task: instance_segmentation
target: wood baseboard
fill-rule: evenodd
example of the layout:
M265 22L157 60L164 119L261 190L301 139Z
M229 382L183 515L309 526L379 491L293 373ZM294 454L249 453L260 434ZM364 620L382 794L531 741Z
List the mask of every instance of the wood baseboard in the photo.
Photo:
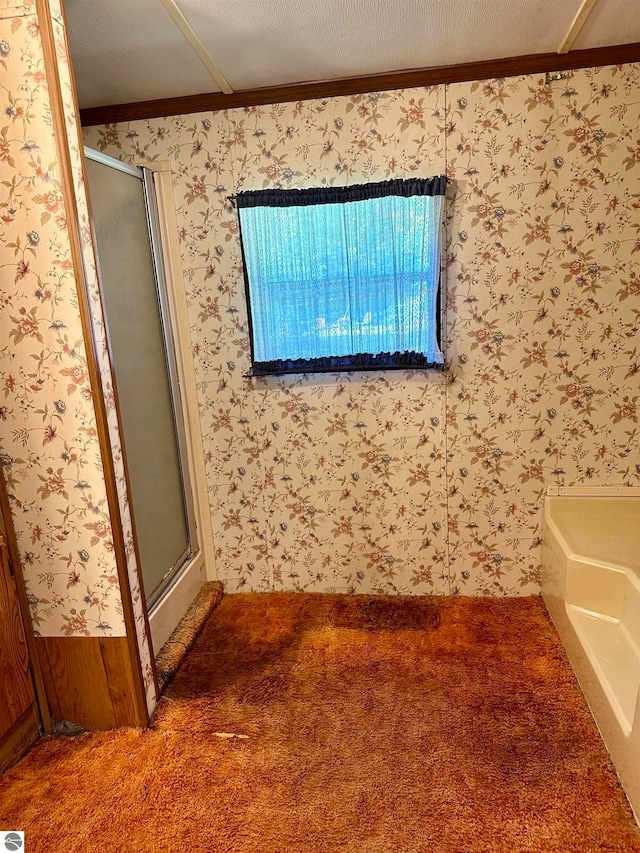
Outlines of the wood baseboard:
M137 701L127 637L104 638L92 637L36 637L36 647L43 674L49 706L52 716L59 720L67 720L77 724L88 730L104 730L124 726L146 726L148 722L146 711Z

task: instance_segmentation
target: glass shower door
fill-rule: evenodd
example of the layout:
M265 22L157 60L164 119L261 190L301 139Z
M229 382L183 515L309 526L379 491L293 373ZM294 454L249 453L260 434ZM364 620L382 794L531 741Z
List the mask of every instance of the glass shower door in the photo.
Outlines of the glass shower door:
M142 577L149 608L159 600L195 550L195 529L184 442L184 431L170 325L151 172L126 165L86 149L88 181L106 324L115 379Z

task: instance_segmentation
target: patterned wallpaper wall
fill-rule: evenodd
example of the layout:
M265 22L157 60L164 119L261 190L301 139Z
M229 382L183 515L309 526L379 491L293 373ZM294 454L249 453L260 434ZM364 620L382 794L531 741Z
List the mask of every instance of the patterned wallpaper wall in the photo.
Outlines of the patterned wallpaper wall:
M449 534L452 588L474 591L533 589L539 564L542 497L546 485L640 484L640 279L640 207L640 65L581 70L547 86L543 75L447 87L447 166L457 191L450 211L448 357L455 366L447 395Z
M127 573L135 623L135 629L143 676L148 712L153 712L157 698L152 666L152 643L148 634L142 597L142 587L137 559L118 415L115 404L112 369L109 356L103 309L98 280L97 265L87 194L85 186L84 162L81 152L83 142L80 130L73 78L69 61L69 48L64 17L59 0L49 0L56 51L57 66L64 108L66 146L69 154L72 171L74 196L79 226L85 285L87 291L92 335L95 342L97 360L105 403L110 450L116 482L120 518L127 562Z
M125 631L103 472L88 374L56 147L52 131L51 112L37 19L29 2L20 7L5 3L0 6L0 107L0 318L0 456L12 503L12 509L35 628L42 636L77 635L121 636Z
M538 591L542 497L547 484L638 484L640 480L639 372L640 282L636 253L640 246L640 66L580 70L548 85L542 75L208 113L86 129L86 143L124 160L167 159L172 163L203 430L218 573L228 589L291 589L402 593L522 594ZM226 197L239 189L340 184L443 173L451 177L447 217L447 373L406 372L300 376L254 380L243 378L249 367L247 325L236 216Z

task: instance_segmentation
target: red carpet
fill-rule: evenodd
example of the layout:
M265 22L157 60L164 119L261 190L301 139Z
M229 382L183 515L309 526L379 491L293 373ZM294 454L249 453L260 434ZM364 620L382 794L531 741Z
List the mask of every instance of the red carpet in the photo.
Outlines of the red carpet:
M170 851L268 853L350 851L357 853L587 853L640 853L640 836L604 748L540 599L347 599L337 596L271 594L227 596L213 613L162 700L151 731L129 730L42 740L25 759L0 780L0 828L27 830L27 853L166 853Z

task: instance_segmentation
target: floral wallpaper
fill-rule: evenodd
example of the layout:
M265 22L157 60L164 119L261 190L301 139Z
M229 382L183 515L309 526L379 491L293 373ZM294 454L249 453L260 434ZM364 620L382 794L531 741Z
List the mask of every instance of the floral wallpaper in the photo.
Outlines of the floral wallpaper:
M639 370L640 289L636 254L640 247L640 66L630 65L571 72L550 84L540 75L232 110L85 129L86 143L121 159L172 161L199 397L218 572L228 591L286 589L396 593L526 594L539 591L542 498L547 484L636 484L640 481ZM351 183L444 173L452 179L447 201L446 372L364 373L246 379L249 363L247 324L236 215L227 197L240 189Z
M0 0L0 18L19 18L31 13L35 14L36 0Z
M640 280L640 216L640 65L579 70L547 85L544 75L448 86L447 138L448 168L455 191L450 211L448 286L448 356L453 366L447 395L448 523L451 587L466 592L512 592L537 586L541 544L542 497L547 485L638 485L640 481Z
M75 199L79 224L85 286L89 297L90 318L97 354L107 415L107 424L118 493L119 508L127 561L127 569L135 620L136 634L145 687L148 712L152 713L157 699L152 664L152 645L147 629L136 552L118 416L116 411L112 372L108 348L103 309L98 280L97 265L87 195L85 188L84 162L81 153L82 140L77 118L75 90L69 63L69 49L62 10L57 0L51 0L50 4L60 82L64 105L67 146L72 163Z
M131 158L171 159L176 179L176 196L208 472L218 575L229 590L291 588L401 592L448 591L444 538L446 499L439 435L444 418L443 375L425 373L379 373L253 381L242 377L249 367L246 317L236 215L226 197L237 188L281 182L300 187L318 182L344 183L381 174L441 173L445 167L441 127L445 113L442 90L418 93L400 93L174 119L115 129L88 129L85 141L116 155L126 152ZM436 124L416 140L415 127L408 120L398 140L396 117L417 114Z
M0 304L2 331L0 342L0 457L8 487L35 630L42 636L122 636L125 631L103 472L87 367L56 147L52 130L50 106L37 20L26 4L0 10L0 95L3 119L0 123Z

